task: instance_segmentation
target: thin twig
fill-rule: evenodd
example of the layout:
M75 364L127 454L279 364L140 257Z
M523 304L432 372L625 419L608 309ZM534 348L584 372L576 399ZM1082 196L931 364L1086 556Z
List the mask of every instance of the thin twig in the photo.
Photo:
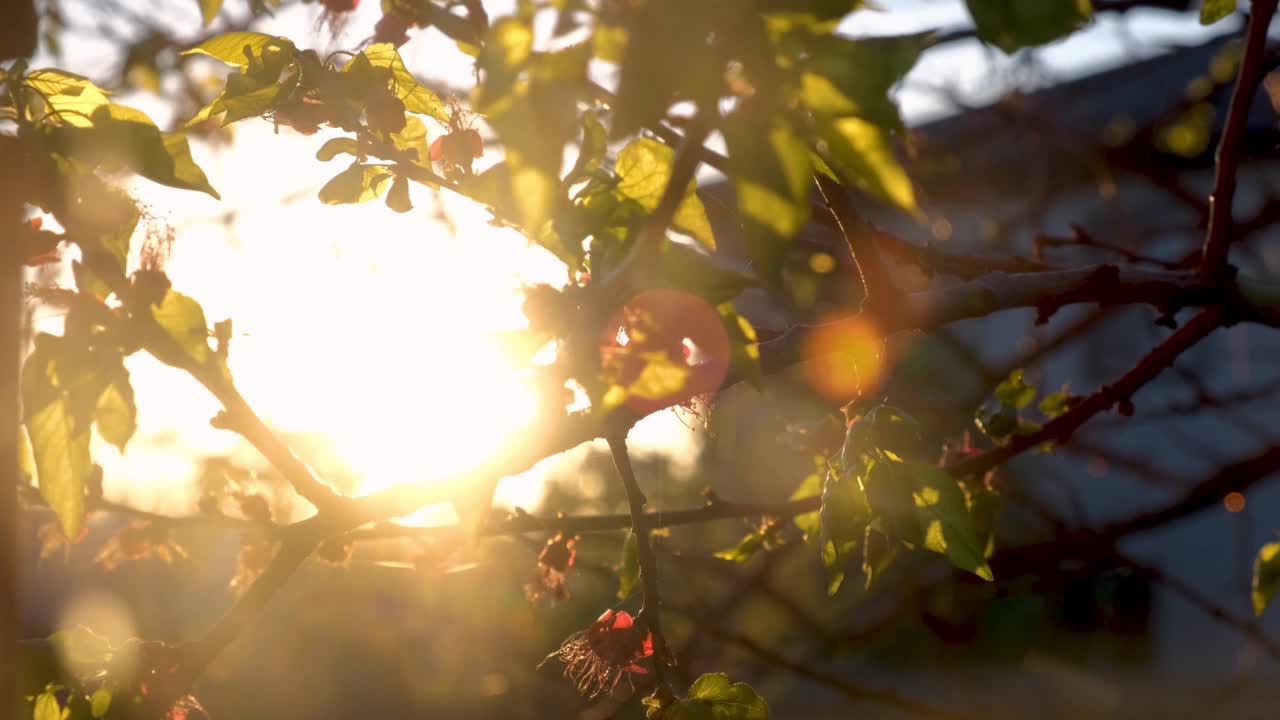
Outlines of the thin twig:
M637 617L643 627L652 633L654 652L654 674L660 701L665 706L674 697L665 679L665 667L671 660L666 640L661 628L660 615L661 602L658 578L657 559L652 547L650 528L644 523L646 499L637 482L627 449L625 435L610 436L608 442L616 470L625 490L631 512L632 530L636 540L637 563L639 567L639 578L642 590L642 605Z

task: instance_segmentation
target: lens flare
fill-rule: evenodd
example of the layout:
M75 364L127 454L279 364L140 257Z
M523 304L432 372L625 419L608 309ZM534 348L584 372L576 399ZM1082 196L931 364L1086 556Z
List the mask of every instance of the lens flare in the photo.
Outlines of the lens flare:
M882 338L874 324L860 316L844 316L828 319L815 327L806 340L804 354L806 379L817 392L833 400L845 400L874 390L880 382L884 364Z

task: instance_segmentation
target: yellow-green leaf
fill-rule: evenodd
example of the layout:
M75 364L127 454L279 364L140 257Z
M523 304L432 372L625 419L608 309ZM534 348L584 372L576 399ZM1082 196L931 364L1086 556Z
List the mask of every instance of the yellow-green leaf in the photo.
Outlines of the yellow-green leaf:
M203 25L207 27L217 16L221 10L222 0L197 0L201 11Z
M1280 542L1273 542L1265 545L1261 548L1255 560L1252 578L1252 602L1256 614L1261 615L1274 597L1280 585Z
M103 686L94 691L90 697L90 710L92 717L96 720L101 720L106 718L111 706L112 696L112 691L107 687Z
M87 78L57 69L43 69L30 72L24 77L24 84L42 97L59 123L76 127L90 127L93 123L91 116L96 109L109 103L108 94Z
M60 397L27 415L26 423L30 434L37 472L37 480L41 494L57 516L64 535L69 538L77 537L83 525L85 484L91 470L88 426L82 427L74 420L67 398Z
M635 201L649 213L656 209L670 179L674 153L672 149L658 141L650 138L638 138L630 143L619 152L615 167L619 179L617 190L625 196ZM715 241L705 208L696 193L696 181L691 178L673 218L674 229L690 235L706 248L715 249Z
M622 555L619 570L619 582L618 599L625 599L630 596L638 582L640 573L637 549L637 536L629 531L622 549Z
M327 141L320 147L316 153L316 159L322 161L327 161L331 160L339 154L344 153L355 156L359 155L359 144L355 138L344 137L334 138Z
M894 153L888 133L881 127L856 117L838 118L815 118L815 124L819 139L821 154L829 167L845 185L856 187L868 193L888 201L909 212L918 213L913 185Z
M754 689L744 683L733 683L725 673L712 673L701 676L690 688L687 697L677 699L669 708L662 708L656 699L646 699L645 704L649 706L646 717L667 720L768 720L771 712L767 703Z
M148 349L164 362L182 367L194 360L195 366L203 366L214 356L208 341L208 328L203 310L197 301L177 291L169 290L159 305L150 308L154 321L175 345L180 354L175 356L168 347L150 343Z
M1237 8L1237 0L1203 0L1201 5L1199 18L1202 25L1209 25L1217 22L1233 13Z
M361 164L356 162L334 177L319 190L319 199L326 204L349 204L365 202L380 197L391 175L385 168Z
M406 68L393 43L375 43L365 48L361 54L375 67L389 68L391 74L390 88L403 103L409 112L424 114L434 118L442 123L448 123L450 116L448 109L435 93L418 82ZM344 67L344 71L351 66L354 59Z
M95 415L95 420L99 432L105 440L123 452L128 441L136 430L136 408L132 387L126 370L122 366L115 370L115 380L106 387L98 398Z
M239 31L222 34L209 39L196 46L182 52L183 55L200 54L207 55L232 66L245 67L250 63L245 51L246 47L254 57L260 56L266 47L277 43L288 49L293 49L294 45L287 39L257 32Z

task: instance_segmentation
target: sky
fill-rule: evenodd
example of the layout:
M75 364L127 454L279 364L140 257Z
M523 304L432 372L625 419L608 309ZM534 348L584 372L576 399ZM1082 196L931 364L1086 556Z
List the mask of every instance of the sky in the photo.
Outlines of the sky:
M235 125L235 144L221 149L194 142L193 152L223 200L136 182L135 193L154 215L143 224L158 233L172 227L176 239L167 271L177 289L200 300L210 321L233 319L230 367L245 398L324 476L358 478L358 492L369 492L396 482L432 482L478 464L524 426L533 408L530 394L502 355L493 333L522 325L520 287L531 282L565 282L564 266L514 232L490 227L485 211L455 196L437 198L414 186L415 211L397 216L377 201L358 206L324 206L314 196L321 185L346 165L315 161L314 152L334 132L305 137L251 119ZM235 436L208 425L217 405L192 379L141 354L129 359L139 405L139 432L123 455L102 441L94 444L95 459L103 465L108 497L169 515L190 513L196 498L195 473L201 457L226 454L247 466L262 466L254 451ZM1046 67L1031 81L1044 84L1156 53L1167 43L1193 42L1205 36L1193 18L1134 12L1125 24L1109 19L1042 52ZM942 88L980 105L1008 86L990 80L1028 80L1012 63L976 42L963 42L928 54L900 87L899 96L908 124L917 124L957 110ZM963 26L968 21L959 1L882 1L885 12L859 11L841 29L852 35L892 34ZM429 79L465 87L472 60L434 31L426 31L401 49L408 68ZM637 427L632 444L641 452L665 452L689 464L701 441L688 419L662 412ZM535 507L547 472L580 461L584 448L502 483L499 503ZM261 29L289 36L303 46L326 46L327 33L316 33L317 4L283 10ZM370 34L380 3L366 0L330 47L352 47ZM92 75L109 49L87 41L69 50L64 67ZM169 105L153 96L132 95L119 100L148 111L161 124L168 121ZM199 15L191 8L163 7L194 33ZM420 514L418 522L448 521L448 511ZM130 0L140 12L156 11L156 0ZM56 332L57 318L45 315L37 327ZM778 492L790 492L791 479L783 479ZM501 4L485 3L495 17Z

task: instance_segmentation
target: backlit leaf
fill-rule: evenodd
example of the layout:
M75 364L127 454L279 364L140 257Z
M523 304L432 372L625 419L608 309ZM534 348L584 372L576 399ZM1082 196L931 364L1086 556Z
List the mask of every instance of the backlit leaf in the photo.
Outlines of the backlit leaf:
M912 67L930 41L930 34L913 35L859 39L855 40L833 35L819 35L805 45L808 55L802 75L801 96L806 107L812 112L832 116L855 115L863 119L890 129L900 129L901 122L896 104L888 96L889 91Z
M361 54L375 67L389 68L391 74L389 87L404 104L407 111L427 115L443 123L448 123L450 115L445 105L435 93L417 81L407 69L393 43L376 43L366 47ZM344 69L351 66L353 59Z
M1237 8L1237 0L1202 0L1199 17L1201 25L1209 25L1217 22L1233 13Z
M619 582L618 599L623 600L629 597L638 583L640 571L637 550L637 536L632 532L628 532L626 539L623 544L621 561L618 572L619 576Z
M729 151L730 169L750 254L760 276L774 283L780 282L782 254L786 243L809 219L812 163L807 145L782 118L764 116L760 110L745 104L725 120L723 130Z
M96 109L109 103L106 92L97 86L89 79L57 69L42 69L29 72L24 79L25 85L38 93L44 100L58 123L78 127L90 127L93 123L91 116Z
M245 31L239 31L218 35L182 52L183 55L200 54L207 55L232 66L245 67L250 63L245 51L246 47L253 56L260 56L267 45L278 44L289 49L295 47L287 39L261 33Z
M387 195L386 202L387 207L398 213L405 213L411 211L413 206L410 199L408 181L404 176L397 176L393 182Z
M978 539L969 516L964 494L954 478L939 468L925 463L909 462L908 468L914 483L912 494L923 533L923 548L946 555L956 567L970 572L987 581L993 581L991 569L986 561L984 544Z
M842 183L888 201L910 212L918 212L914 190L910 179L894 154L889 134L881 127L856 117L846 117L836 119L814 118L823 158Z
M197 0L201 11L203 25L207 26L211 24L221 10L222 0Z
M768 720L771 712L767 703L756 691L744 683L733 683L725 673L711 673L702 676L691 685L687 697L680 698L670 707L663 710L651 704L648 717L653 718L660 717L664 720Z
M1255 614L1261 615L1274 597L1280 585L1280 542L1273 542L1265 545L1261 548L1254 562L1252 578L1252 601Z
M320 189L318 196L321 201L327 204L348 204L365 202L377 198L381 195L392 176L385 168L356 162L334 177Z
M159 305L150 308L153 319L173 345L150 343L148 349L164 362L181 367L188 366L193 360L196 366L203 366L214 356L208 341L208 328L203 310L197 301L177 291L169 290Z
M614 169L619 178L617 190L625 196L635 201L649 213L656 209L670 179L674 154L671 148L652 138L638 138L630 143L619 152ZM708 249L715 249L715 242L705 208L696 193L696 181L691 178L673 218L673 225L677 231L687 233Z

